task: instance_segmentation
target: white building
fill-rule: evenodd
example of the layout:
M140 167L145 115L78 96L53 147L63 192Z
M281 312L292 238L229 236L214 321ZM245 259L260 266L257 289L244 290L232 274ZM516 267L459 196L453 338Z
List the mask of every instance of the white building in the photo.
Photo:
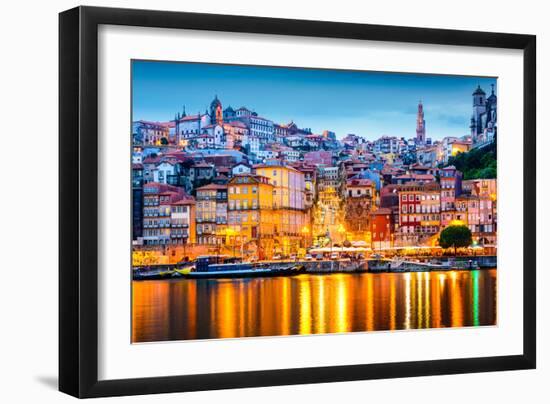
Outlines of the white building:
M382 136L382 137L374 141L374 145L373 149L374 153L380 153L385 154L392 153L399 153L400 144L400 140L396 137L390 136Z
M255 135L251 133L246 134L248 135L243 136L243 141L242 145L245 147L248 147L250 153L251 153L257 156L260 149L260 139Z
M156 165L156 166L153 172L153 182L164 184L167 184L167 176L176 174L176 166L173 162L165 161Z
M274 159L278 158L279 154L279 152L278 151L270 150L259 150L257 153L257 158L260 160L265 160Z
M286 161L291 162L295 162L299 160L300 156L300 152L296 150L292 149L288 149L281 151L281 153L282 157L283 156Z
M196 137L203 132L203 128L211 124L211 120L209 114L200 114L195 115L188 115L180 118L180 120L176 122L174 129L176 133L176 139L179 144L188 139Z
M239 163L232 167L231 170L232 176L238 175L241 174L248 174L252 171L250 166L246 164L242 163Z

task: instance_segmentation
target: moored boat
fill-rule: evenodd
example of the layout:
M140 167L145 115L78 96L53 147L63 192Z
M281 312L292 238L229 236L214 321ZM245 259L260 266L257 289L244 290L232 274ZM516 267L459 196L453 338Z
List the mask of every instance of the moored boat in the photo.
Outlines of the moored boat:
M208 270L204 271L193 270L186 274L186 278L231 278L254 277L283 276L292 275L296 275L305 271L305 267L299 264L271 265L248 263L236 263L232 264L219 264L209 265Z

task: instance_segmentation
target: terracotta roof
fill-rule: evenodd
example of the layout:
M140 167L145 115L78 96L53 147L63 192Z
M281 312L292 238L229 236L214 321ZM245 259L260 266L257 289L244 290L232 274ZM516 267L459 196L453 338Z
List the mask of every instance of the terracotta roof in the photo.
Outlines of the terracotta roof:
M194 198L192 196L188 196L175 202L172 202L171 205L192 205L196 203Z
M156 164L158 166L162 164L169 164L173 166L174 164L175 166L175 162L170 160L171 159L166 159L161 161Z
M406 174L404 175L396 176L395 179L403 179L420 180L431 181L436 180L434 176L430 174Z
M350 186L354 187L361 186L373 186L374 184L374 182L372 180L363 178L360 179L354 178L347 180L347 185Z
M143 161L144 164L154 164L158 163L161 159L161 158L157 156L158 157L146 157Z
M183 117L180 121L180 122L183 121L188 121L197 120L199 119L199 115L190 115Z
M227 185L218 184L212 183L209 184L196 189L197 191L210 190L227 189Z
M198 162L192 165L194 166L191 167L204 168L212 168L213 166L207 163L203 162Z

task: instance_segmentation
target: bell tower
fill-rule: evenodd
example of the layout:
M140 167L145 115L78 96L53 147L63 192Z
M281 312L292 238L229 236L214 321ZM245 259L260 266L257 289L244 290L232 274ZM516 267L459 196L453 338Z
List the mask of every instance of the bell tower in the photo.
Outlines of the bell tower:
M210 106L210 115L211 123L214 124L219 124L223 123L223 114L222 105L220 101L216 95Z
M425 144L426 139L424 114L422 101L419 101L418 108L416 124L416 140L418 144Z

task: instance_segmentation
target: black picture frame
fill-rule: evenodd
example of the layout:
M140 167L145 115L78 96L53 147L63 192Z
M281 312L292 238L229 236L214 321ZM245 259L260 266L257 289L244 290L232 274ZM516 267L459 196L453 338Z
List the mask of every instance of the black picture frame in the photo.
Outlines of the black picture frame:
M79 7L60 13L59 19L59 223L59 390L80 398L283 385L495 371L536 368L536 126L536 36L526 35L328 22L143 10ZM524 64L523 115L524 168L523 209L523 353L519 355L307 368L302 368L100 381L98 377L98 180L98 28L99 24L315 37L497 48L523 49Z

